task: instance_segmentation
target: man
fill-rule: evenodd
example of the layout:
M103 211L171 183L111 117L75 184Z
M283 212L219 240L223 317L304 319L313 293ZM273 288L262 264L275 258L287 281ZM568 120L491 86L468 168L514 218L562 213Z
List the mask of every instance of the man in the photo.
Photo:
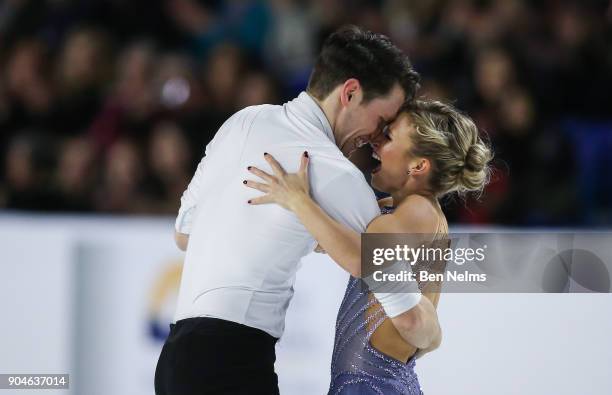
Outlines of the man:
M418 76L412 69L407 57L385 37L353 27L346 27L334 33L326 40L310 78L307 90L283 106L262 105L247 108L233 115L221 128L206 149L206 153L182 199L176 223L176 242L186 253L174 324L160 356L155 379L156 394L278 394L277 376L274 371L275 343L283 332L285 314L293 293L294 278L301 258L315 249L316 242L293 214L274 205L252 207L246 203L251 194L242 184L249 175L247 165L265 166L264 153L269 152L289 171L297 170L295 158L307 151L312 160L310 170L312 195L327 212L338 221L361 233L379 212L376 198L360 171L345 156L378 133L392 120L403 103L413 98L418 84ZM423 330L419 322L437 320L435 314L425 317L423 311L431 312L434 308L418 309L413 307L429 302L415 294L387 295L381 303L384 308L405 314L406 320L402 330Z

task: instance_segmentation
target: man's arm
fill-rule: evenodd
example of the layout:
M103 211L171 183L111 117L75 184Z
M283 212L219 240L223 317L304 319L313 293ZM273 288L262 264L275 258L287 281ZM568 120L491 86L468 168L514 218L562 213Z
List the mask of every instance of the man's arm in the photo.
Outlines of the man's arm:
M438 346L441 340L441 332L436 311L432 303L428 298L422 296L416 288L414 293L399 292L395 293L374 293L402 337L410 344L421 349L426 349ZM352 275L357 277L361 276L360 235L328 216L324 215L325 211L311 199L299 199L294 211L323 247L328 246L327 252L330 256ZM409 200L395 213L378 217L371 222L367 229L367 233L426 233L432 234L432 216L437 214L429 209L429 203L418 198ZM334 206L330 204L327 210L333 210ZM338 212L337 216L341 218L342 213ZM340 183L335 186L346 187ZM336 201L348 201L341 199L336 199Z
M421 349L426 349L431 352L441 344L442 333L435 308L429 299L425 297L421 297L419 303L413 308L391 319L394 325L404 340L410 344Z
M214 175L214 169L210 169L210 163L211 155L214 156L218 149L219 142L228 136L232 128L241 127L245 118L251 113L246 109L240 111L232 116L222 125L213 138L206 147L205 154L198 165L194 175L180 199L180 206L175 223L175 233L174 237L177 247L183 251L187 248L193 222L196 218L198 205L201 199L202 195L211 189L210 185L213 181Z
M183 193L181 199L181 203L178 214L175 221L175 236L174 234L175 243L180 250L186 251L193 221L194 221L198 202L200 195L205 187L205 172L206 156L204 156L201 161L194 175L187 188Z
M440 345L442 334L435 306L428 297L420 297L417 303L409 310L385 311L404 340L415 347L432 351ZM378 233L432 234L437 224L437 214L429 202L421 196L409 196L393 213L379 217L368 226L368 232ZM393 294L393 297L399 300L405 298L404 308L409 305L407 300L415 294L407 293L403 294ZM374 294L378 299L385 298L390 294Z

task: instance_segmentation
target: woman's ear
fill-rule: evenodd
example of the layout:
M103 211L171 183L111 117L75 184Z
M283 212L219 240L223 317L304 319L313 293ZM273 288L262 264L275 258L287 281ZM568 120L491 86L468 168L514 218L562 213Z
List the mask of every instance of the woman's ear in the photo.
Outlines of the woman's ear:
M429 160L425 158L421 158L419 159L415 159L411 166L409 170L409 174L414 175L423 175L428 173L430 169L431 165Z

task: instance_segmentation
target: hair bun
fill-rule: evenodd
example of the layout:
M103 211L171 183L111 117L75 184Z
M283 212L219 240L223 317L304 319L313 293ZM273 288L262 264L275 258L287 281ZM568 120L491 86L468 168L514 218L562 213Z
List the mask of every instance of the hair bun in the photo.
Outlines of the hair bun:
M478 191L483 189L483 188L489 180L490 172L489 163L493 157L490 149L479 137L477 142L471 145L466 152L465 161L460 178L461 189L464 191Z

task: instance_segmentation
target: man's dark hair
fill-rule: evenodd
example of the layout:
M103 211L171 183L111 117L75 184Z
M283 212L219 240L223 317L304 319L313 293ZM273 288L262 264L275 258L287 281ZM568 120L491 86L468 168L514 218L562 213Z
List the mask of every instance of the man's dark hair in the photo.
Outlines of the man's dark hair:
M408 57L384 35L371 32L352 25L348 25L340 28L326 39L310 77L307 91L319 100L323 100L339 85L351 78L357 79L361 84L364 94L364 101L367 102L375 98L387 95L395 83L399 84L405 92L407 101L413 100L418 87L419 75L413 69Z

